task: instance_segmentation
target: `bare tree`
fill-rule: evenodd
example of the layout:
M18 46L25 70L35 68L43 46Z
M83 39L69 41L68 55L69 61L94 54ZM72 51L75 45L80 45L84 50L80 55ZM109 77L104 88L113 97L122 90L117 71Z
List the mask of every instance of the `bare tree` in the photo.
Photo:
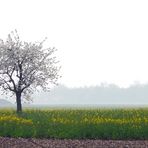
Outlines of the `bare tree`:
M56 84L59 77L58 73L60 68L57 64L56 57L54 56L55 48L50 48L44 49L43 46L44 41L38 43L34 43L21 41L16 30L15 31L8 35L8 37L6 41L0 40L0 86L5 93L10 93L15 96L17 105L17 112L21 112L22 110L22 97L28 99L28 98L35 90L39 88L43 88L43 90L49 90L50 88L49 84Z

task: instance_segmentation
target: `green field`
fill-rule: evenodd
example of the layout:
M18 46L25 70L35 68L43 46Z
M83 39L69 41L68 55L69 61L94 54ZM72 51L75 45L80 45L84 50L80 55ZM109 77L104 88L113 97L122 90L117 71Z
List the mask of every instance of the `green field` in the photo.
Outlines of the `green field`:
M148 139L148 108L137 108L117 109L119 108L113 109L79 109L81 108L73 109L60 109L56 108L54 109L50 108L43 110L32 110L26 109L22 114L16 115L15 110L11 110L1 109L0 112L0 136L15 137L26 137L49 138L60 138L83 139L87 138L92 139Z

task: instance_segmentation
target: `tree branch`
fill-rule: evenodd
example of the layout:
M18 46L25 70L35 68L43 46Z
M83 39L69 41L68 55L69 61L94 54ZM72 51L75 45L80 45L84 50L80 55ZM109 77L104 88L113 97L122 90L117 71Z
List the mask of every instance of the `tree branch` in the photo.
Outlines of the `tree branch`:
M10 82L12 82L14 89L15 92L16 90L16 86L14 80L12 79L12 75L9 74L8 69L7 67L7 72L6 73L9 77L10 78Z
M2 82L3 81L5 82L1 84L4 86L2 86L5 90L8 89L11 91L15 92L15 90L11 88L8 82L10 81L6 81L6 80L1 78ZM7 88L3 85L6 84L7 86Z

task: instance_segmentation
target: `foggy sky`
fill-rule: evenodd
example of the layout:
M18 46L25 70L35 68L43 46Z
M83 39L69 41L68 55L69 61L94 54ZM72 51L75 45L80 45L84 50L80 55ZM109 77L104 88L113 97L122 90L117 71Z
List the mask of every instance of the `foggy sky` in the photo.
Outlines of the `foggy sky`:
M113 83L122 87L127 87L135 81L139 81L142 83L148 83L148 70L147 66L148 60L147 56L148 52L148 1L146 0L102 0L72 0L74 1L66 0L22 0L24 1L16 0L11 1L9 0L5 0L1 2L0 16L1 20L0 34L0 38L5 39L9 33L15 29L17 29L21 39L30 42L35 42L42 41L46 37L48 38L45 43L45 47L54 47L58 49L56 55L62 67L61 71L62 78L58 81L66 86L73 87L98 85L102 82Z
M5 39L9 33L15 29L17 29L21 40L32 42L41 41L47 36L48 39L44 47L54 47L58 49L56 55L62 67L60 73L62 77L58 82L70 87L78 87L76 88L69 88L64 86L60 86L56 88L49 93L39 93L34 95L34 103L43 104L103 104L107 103L111 104L120 103L141 103L143 104L148 103L148 84L143 83L148 83L148 33L148 0L126 0L122 1L118 0L105 0L101 1L95 0L73 0L75 1L64 0L60 1L56 0L27 0L23 1L17 0L6 0L1 2L0 17L1 17L0 38ZM101 82L114 83L111 85L100 85ZM130 86L134 81L138 81L143 84L137 84ZM92 85L99 85L99 86L92 87ZM13 102L13 99L9 99Z

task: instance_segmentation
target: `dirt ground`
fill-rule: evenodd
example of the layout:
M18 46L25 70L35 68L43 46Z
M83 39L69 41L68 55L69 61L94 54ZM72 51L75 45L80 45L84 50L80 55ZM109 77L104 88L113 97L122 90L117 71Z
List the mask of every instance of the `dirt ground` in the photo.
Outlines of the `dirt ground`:
M130 141L116 140L69 140L47 139L39 139L31 138L27 139L23 138L16 138L0 137L0 148L148 148L148 140L134 140Z

